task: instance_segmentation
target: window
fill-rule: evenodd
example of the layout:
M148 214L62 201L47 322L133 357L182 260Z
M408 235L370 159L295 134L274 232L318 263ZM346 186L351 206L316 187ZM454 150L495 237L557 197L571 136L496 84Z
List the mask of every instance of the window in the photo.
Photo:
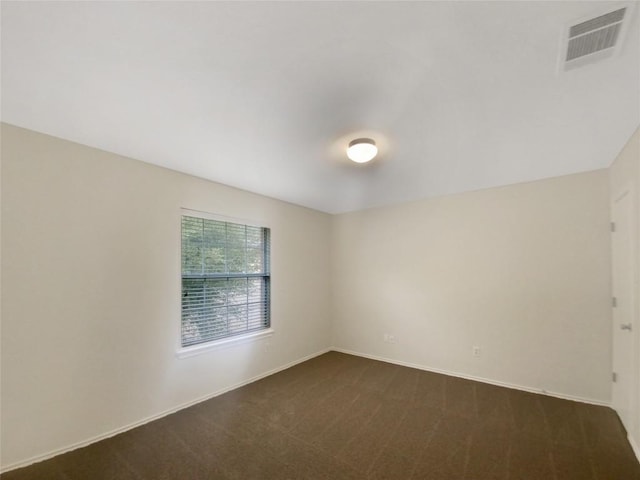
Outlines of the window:
M269 229L192 216L182 215L182 297L181 346L186 347L270 328Z

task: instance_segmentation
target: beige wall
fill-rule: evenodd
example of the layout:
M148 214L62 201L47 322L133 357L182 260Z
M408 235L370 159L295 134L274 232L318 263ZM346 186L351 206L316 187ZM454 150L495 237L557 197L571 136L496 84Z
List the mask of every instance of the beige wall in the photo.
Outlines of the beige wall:
M636 260L640 263L640 132L639 128L626 145L610 168L610 180L611 204L625 189L630 189L636 214L635 236L633 240L635 244L634 252ZM640 375L640 328L636 327L632 332L635 337L635 369L634 376L637 380L632 408L632 424L628 432L636 450L636 454L640 457L640 383L638 379ZM636 263L635 271L636 289L634 325L640 325L639 311L640 293L640 285L638 281L640 274L640 264Z
M333 345L339 348L437 370L601 402L610 401L611 352L610 347L610 245L607 170L587 173L334 216L333 233ZM382 342L385 332L397 336L396 344ZM481 357L472 356L472 346L481 347Z
M330 347L329 294L330 216L15 127L2 124L2 468L99 436L229 387ZM180 306L180 207L266 223L272 230L272 323L276 333L266 341L247 343L185 359L175 358L179 332Z

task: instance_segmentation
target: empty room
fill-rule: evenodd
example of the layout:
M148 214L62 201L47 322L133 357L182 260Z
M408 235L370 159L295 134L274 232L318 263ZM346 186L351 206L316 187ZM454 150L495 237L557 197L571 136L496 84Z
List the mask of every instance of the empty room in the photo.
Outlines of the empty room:
M402 2L1 1L0 476L2 480L408 479L422 480L640 480L640 1L485 1Z

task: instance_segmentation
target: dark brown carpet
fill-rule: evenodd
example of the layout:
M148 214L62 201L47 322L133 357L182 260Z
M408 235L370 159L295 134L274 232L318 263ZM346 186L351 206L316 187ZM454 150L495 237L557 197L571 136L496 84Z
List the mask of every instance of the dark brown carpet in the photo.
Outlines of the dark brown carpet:
M532 394L352 356L331 352L249 385L96 444L2 475L2 480L58 480L269 479L324 479L535 480L640 480L640 468L618 418L611 409Z

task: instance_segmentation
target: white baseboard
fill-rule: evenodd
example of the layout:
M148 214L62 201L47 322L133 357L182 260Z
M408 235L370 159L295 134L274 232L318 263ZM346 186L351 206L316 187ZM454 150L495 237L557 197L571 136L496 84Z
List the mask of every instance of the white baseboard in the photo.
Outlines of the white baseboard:
M32 457L28 459L5 466L0 469L0 473L5 473L11 470L24 467L89 445L143 425L199 403L205 401L246 385L316 357L332 350L331 348L327 348L283 365L254 377L217 391L198 398L157 414L145 418L141 420L77 443L39 455Z
M485 378L427 366L383 357L350 350L341 348L333 347L331 350L343 353L399 365L460 378L476 381L502 387L514 389L574 401L601 406L611 407L611 403L601 401L544 390Z

